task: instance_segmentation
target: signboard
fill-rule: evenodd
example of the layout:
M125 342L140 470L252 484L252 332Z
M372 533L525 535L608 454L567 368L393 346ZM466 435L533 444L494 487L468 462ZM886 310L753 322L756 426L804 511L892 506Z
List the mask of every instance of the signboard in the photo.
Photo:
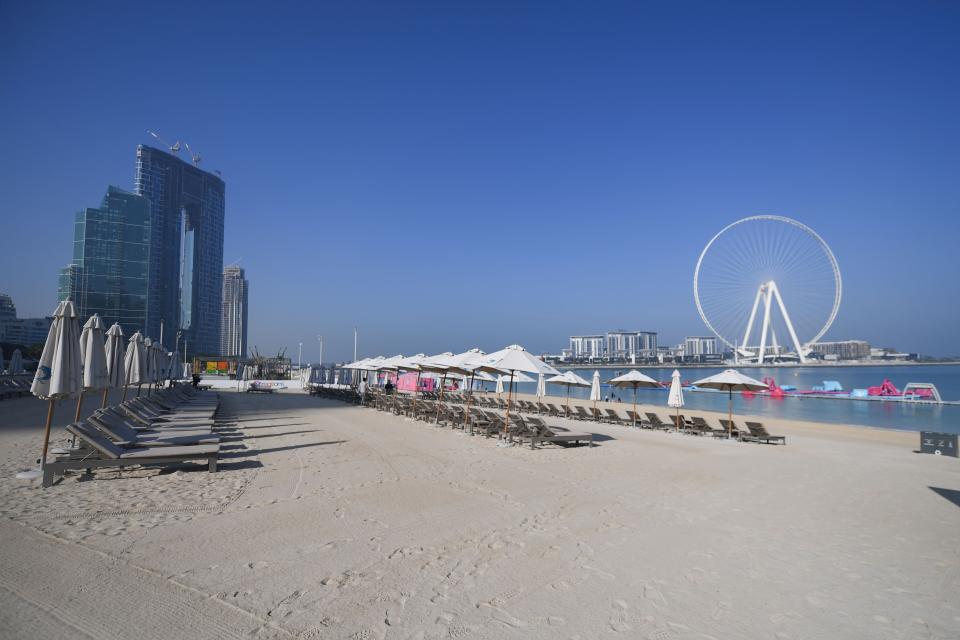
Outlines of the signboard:
M921 438L920 452L938 455L944 455L956 457L960 457L960 453L958 453L958 434L931 432L922 431L920 434Z
M206 361L206 372L212 374L217 373L217 361Z

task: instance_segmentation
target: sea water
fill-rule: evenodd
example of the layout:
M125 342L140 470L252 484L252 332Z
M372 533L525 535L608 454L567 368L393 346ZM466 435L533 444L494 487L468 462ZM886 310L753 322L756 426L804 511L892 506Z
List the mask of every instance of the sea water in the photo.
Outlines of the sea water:
M767 419L768 426L778 418L782 418L907 430L960 433L960 406L938 405L904 402L786 397L777 398L761 395L748 396L735 392L733 396L733 414L761 416ZM901 392L908 382L935 383L943 400L960 400L960 365L892 365L887 367L879 366L838 366L746 368L738 369L745 375L761 380L771 376L779 386L791 385L800 390L810 389L826 380L839 381L845 391L879 385L888 377ZM728 394L724 392L684 392L685 413L699 409L727 412ZM652 390L638 389L637 394L638 402L666 407L668 394L666 390ZM723 368L680 368L681 378L686 384L720 372ZM616 388L601 384L601 397L614 395L624 403L633 403L633 390ZM641 366L636 368L652 378L667 383L671 382L672 368L645 368ZM599 369L602 383L629 371L629 365L624 367ZM547 393L559 400L566 398L567 388L547 384ZM588 399L591 389L574 387L570 391L570 398ZM516 389L522 393L535 394L536 383L519 383ZM593 369L577 369L576 373L588 381L592 380ZM493 385L488 383L486 387L492 391Z

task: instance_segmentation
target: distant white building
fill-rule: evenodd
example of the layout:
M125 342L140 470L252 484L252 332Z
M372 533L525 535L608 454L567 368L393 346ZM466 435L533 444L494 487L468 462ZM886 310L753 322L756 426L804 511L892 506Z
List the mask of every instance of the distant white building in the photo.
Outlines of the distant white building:
M572 358L576 359L595 358L602 358L605 354L605 336L601 335L585 335L583 336L570 336L570 343L569 352Z
M844 341L810 343L809 347L811 352L818 354L827 359L827 356L833 356L839 360L856 360L867 359L871 357L871 348L868 342L860 340L848 340Z
M684 343L684 351L683 355L687 357L694 356L699 356L718 355L720 352L718 348L718 338L711 336L695 336L693 337L686 337Z
M608 358L632 360L639 358L643 359L656 357L657 351L657 333L646 331L629 331L620 330L607 332L606 337L606 354Z

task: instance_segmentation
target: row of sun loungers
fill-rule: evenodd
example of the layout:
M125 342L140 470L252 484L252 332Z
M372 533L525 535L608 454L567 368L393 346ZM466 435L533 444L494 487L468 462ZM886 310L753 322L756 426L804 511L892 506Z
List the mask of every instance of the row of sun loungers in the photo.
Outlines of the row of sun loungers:
M215 415L219 406L219 398L216 394L198 393L186 386L179 386L96 411L88 419L68 425L67 430L75 439L75 446L57 455L43 466L43 487L51 486L57 476L63 475L70 470L86 470L88 474L93 468L143 465L179 465L189 461L206 464L210 472L216 471L221 437L214 431Z
M719 420L721 429L713 427L703 418L671 415L666 422L656 413L647 412L642 415L631 410L620 411L612 408L597 409L574 405L568 407L553 403L535 402L519 399L511 405L511 417L526 415L528 421L530 415L573 419L668 431L679 431L687 434L723 438L732 437L741 441L774 444L786 444L786 437L770 434L761 422L745 422L743 429L725 419ZM417 401L416 415L411 415L413 404L412 396L404 394L388 395L377 389L370 389L366 401L354 389L324 388L317 386L310 393L357 404L365 402L412 417L443 423L445 419L467 425L472 425L471 418L464 419L463 414L451 416L451 412L463 411L446 408L437 411L435 403L441 402L439 392L422 392ZM470 399L471 411L484 416L487 422L497 419L490 416L502 415L506 408L506 403L503 399L474 393ZM468 404L466 394L455 392L444 394L442 404L446 407L456 407ZM502 418L499 429L503 430Z
M369 389L363 397L353 390L318 386L311 389L311 394L366 406L449 428L462 429L469 434L487 437L496 437L529 445L532 449L544 443L587 445L593 446L594 434L586 432L577 432L555 425L549 425L539 416L526 416L518 412L511 413L508 426L504 413L499 406L467 406L461 394L446 394L442 402L438 394L426 394L417 398L404 394L387 394L377 389Z
M0 375L0 400L30 395L30 390L32 379L30 376L14 376Z

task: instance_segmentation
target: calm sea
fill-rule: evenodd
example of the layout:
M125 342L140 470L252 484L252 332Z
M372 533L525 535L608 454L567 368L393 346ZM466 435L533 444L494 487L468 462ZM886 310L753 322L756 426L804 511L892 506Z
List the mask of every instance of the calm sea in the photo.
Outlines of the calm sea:
M907 430L925 430L960 433L960 406L832 399L749 397L734 392L734 413L763 416L773 419L777 417L844 424L853 424ZM800 389L808 389L827 380L838 380L845 390L879 385L887 377L901 390L908 382L926 382L935 384L944 400L960 400L960 365L904 365L906 366L761 368L740 368L744 374L757 379L772 377L778 385L792 385ZM684 399L686 408L727 411L727 393L685 392ZM722 368L678 368L685 384L720 372ZM639 402L666 406L667 391L640 389L637 394ZM633 390L612 388L605 384L601 388L603 396L614 394L625 402L632 402ZM670 383L672 369L640 369L652 378ZM629 370L625 367L621 369L600 369L601 381L606 381ZM565 388L547 384L548 394L563 398L567 393ZM589 388L572 388L571 398L589 398ZM536 393L536 383L520 383L518 390L524 393ZM590 381L594 370L577 369L577 374Z

